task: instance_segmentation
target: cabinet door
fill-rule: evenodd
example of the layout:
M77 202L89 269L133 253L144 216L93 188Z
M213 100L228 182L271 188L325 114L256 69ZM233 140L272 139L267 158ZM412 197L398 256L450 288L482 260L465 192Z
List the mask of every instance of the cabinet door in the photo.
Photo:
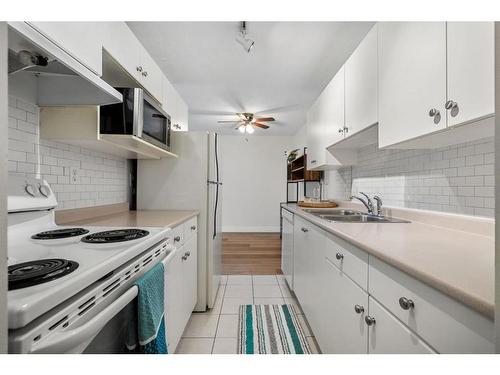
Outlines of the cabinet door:
M368 352L375 354L418 354L435 353L435 351L431 348L388 311L371 297L369 297L369 316L375 319L375 323L369 327L368 338Z
M291 290L293 290L293 214L287 212L283 214L282 221L282 242L281 263L281 267L282 271ZM284 216L291 216L291 220Z
M143 86L157 101L161 103L163 99L162 82L163 74L161 70L141 44L141 65L143 69L141 73L140 81Z
M379 147L385 147L446 128L446 119L444 106L446 99L446 24L442 22L383 22L378 24L378 65L379 87ZM429 112L432 108L440 111L440 116L430 117Z
M345 65L345 123L347 130L346 136L350 136L367 127L374 124L378 121L378 85L377 52L377 24L369 32L347 61Z
M320 149L320 145L318 143L318 139L321 133L321 129L319 128L318 115L318 109L319 103L316 101L310 109L307 114L306 134L307 150L307 170L313 170L321 165Z
M165 266L165 318L167 337L167 341L169 353L174 353L182 334L187 321L182 307L183 305L182 282L182 270L183 262L181 258L183 254L182 248L177 250L175 257Z
M350 354L367 354L367 346L368 330L364 320L365 315L368 311L368 294L357 285L350 279L339 269L327 259L325 257L320 273L322 276L321 285L324 290L323 297L323 305L321 308L321 319L322 325L319 330L315 331L316 338L323 353L330 354L337 354L341 353ZM355 306L357 305L361 308L356 313Z
M143 47L137 38L126 24L125 22L106 22L106 31L103 37L104 41L103 47L118 63L132 77L139 82L141 82L143 78L141 74L144 68L141 64L142 62L142 53Z
M103 30L105 26L103 22L29 22L29 24L49 39L71 55L96 74L101 76L102 72L102 58Z
M320 123L322 124L323 130L321 134L319 134L319 141L322 146L327 159L326 162L335 162L331 158L330 153L326 151L326 147L341 140L345 134L338 131L344 128L345 120L344 112L345 92L344 88L345 84L345 71L343 66L336 74L325 89L321 95Z
M162 82L162 87L163 95L162 105L166 112L171 116L172 130L175 131L188 131L188 109L187 105L167 78L163 75Z
M494 24L490 22L447 22L447 45L448 99L456 103L456 107L447 111L448 121L448 126L452 126L488 115L493 115L495 111L494 106Z
M294 248L294 291L310 325L314 333L322 327L321 312L323 308L323 300L320 292L323 286L321 280L319 272L321 267L321 262L324 256L324 246L325 236L318 228L310 223L299 218L295 217L294 228L294 241L298 237L299 248Z
M196 304L197 300L197 237L195 236L185 243L183 247L184 248L183 255L187 257L183 263L183 285L182 287L184 299L184 309L188 320Z

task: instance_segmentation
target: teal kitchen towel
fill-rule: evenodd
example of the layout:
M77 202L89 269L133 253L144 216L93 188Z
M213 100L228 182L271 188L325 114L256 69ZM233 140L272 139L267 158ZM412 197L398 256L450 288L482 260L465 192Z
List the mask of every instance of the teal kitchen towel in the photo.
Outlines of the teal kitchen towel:
M128 331L127 348L131 351L148 354L167 354L166 334L164 318L164 267L162 262L160 262L134 283L138 288L137 305L134 314L131 314L128 327Z

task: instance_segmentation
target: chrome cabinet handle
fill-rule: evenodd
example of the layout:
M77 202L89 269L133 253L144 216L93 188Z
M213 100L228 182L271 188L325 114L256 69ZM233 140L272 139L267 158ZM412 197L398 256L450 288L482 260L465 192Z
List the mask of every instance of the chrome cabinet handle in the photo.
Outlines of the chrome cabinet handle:
M183 261L186 261L188 257L189 256L183 255L182 258Z
M400 299L399 297L399 304L402 309L405 310L413 309L415 306L414 302L412 300L405 297L401 297Z
M317 161L318 160L311 160L311 164L315 164Z
M194 224L192 227L191 225L191 230L194 230L192 231L196 230L196 226Z
M348 133L349 129L347 126L344 126L343 131L344 129L344 133Z
M147 77L148 73L149 72L146 71L142 72L142 76Z
M344 130L343 128L339 128L338 132L341 134L345 131Z
M336 253L336 259L338 260L342 260L344 259L344 255L341 253Z
M445 108L448 110L452 109L456 107L458 107L458 106L457 102L456 102L452 100L448 100L445 104Z
M174 238L174 242L179 242L181 238L179 237L181 236L177 236L175 237Z
M305 233L307 233L309 230L306 228L302 227L301 230Z
M142 72L143 70L142 66L137 66L136 69L138 72Z
M190 251L187 251L184 255L188 257L191 255Z
M429 116L432 117L434 117L440 114L440 111L434 108L432 108L429 112Z
M364 307L360 305L356 304L354 307L355 312L358 314L360 314L364 312Z
M374 318L370 316L366 316L365 319L365 323L369 326L371 326L375 325L376 322L375 318Z
M173 124L172 127L175 129L180 130L181 128L181 126L180 125L176 123L177 124Z

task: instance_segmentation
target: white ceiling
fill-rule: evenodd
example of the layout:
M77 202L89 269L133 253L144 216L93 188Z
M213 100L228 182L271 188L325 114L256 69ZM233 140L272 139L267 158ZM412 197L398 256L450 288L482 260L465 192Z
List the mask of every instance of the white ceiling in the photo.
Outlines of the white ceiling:
M239 28L239 22L128 22L130 27L189 106L189 130L215 130L225 133L235 133L234 126L217 124L217 120L235 119L234 112L255 112L261 115L271 115L277 119L268 131L257 129L255 134L292 135L305 123L307 110L372 26L372 22L247 22L247 36L255 41L255 46L249 54L235 41Z

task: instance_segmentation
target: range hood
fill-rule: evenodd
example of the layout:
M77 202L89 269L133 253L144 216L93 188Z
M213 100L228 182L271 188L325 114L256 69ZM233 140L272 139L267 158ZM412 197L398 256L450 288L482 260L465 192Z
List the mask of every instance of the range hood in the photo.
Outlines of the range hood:
M122 102L122 96L119 92L69 54L25 22L9 22L9 36L8 40L9 56L8 72L10 76L32 74L36 76L38 84L37 105L44 106L89 105L101 105Z

